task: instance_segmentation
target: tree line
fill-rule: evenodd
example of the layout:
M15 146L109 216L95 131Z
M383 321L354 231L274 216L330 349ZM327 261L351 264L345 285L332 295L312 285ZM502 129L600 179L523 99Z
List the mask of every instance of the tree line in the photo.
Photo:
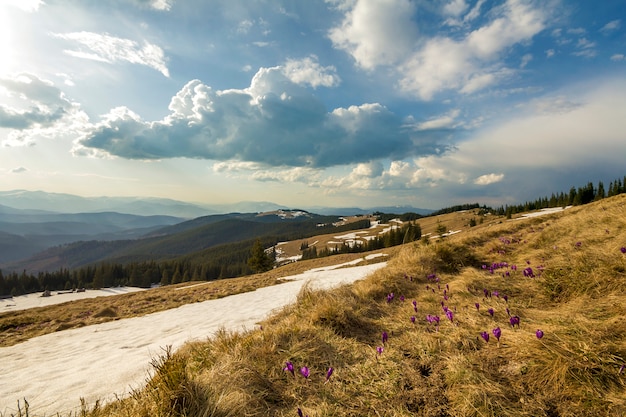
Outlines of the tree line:
M588 182L585 186L577 187L571 187L569 192L552 193L550 197L539 198L533 201L528 201L522 204L501 206L493 211L494 214L501 215L511 218L513 214L548 208L583 205L595 201L621 194L626 193L626 175L624 178L611 181L607 189L600 180L596 187L592 182Z

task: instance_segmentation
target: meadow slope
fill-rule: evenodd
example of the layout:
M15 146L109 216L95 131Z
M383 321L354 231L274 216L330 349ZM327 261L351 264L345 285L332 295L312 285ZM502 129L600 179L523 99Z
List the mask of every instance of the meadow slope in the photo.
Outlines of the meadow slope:
M626 411L626 194L549 215L501 222L434 241L415 242L404 246L385 267L359 282L326 292L303 288L295 302L262 323L262 329L235 333L224 330L208 341L191 342L152 361L154 376L130 397L104 406L82 410L84 416L297 416L336 416L624 416Z

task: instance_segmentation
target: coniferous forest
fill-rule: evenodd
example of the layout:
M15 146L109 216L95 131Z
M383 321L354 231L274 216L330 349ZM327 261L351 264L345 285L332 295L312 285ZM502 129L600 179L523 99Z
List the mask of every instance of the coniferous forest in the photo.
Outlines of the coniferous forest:
M260 244L265 249L273 246L285 236L273 236L269 234L258 238L220 245L169 260L132 261L126 262L104 262L74 269L64 268L32 274L25 272L4 272L0 269L0 297L14 296L48 290L52 291L73 290L81 288L90 288L94 289L126 285L147 288L156 284L167 285L190 281L223 279L246 275L259 271L254 262L250 262L255 244ZM477 208L484 211L510 218L513 214L546 208L582 205L626 192L626 176L609 183L608 189L601 181L596 185L590 182L584 186L571 188L568 192L552 193L550 197L539 198L522 204L501 206L495 209L475 204L465 204L439 210L429 215L430 216ZM416 220L423 216L412 213L407 213L401 216L382 213L374 213L380 221L387 221L392 218L398 218L408 223L368 242L367 245L339 245L334 248L321 250L303 245L303 259L307 259L341 253L362 252L394 246L421 239L421 229ZM354 229L369 227L369 220L364 220L350 227ZM271 261L272 254L267 254Z

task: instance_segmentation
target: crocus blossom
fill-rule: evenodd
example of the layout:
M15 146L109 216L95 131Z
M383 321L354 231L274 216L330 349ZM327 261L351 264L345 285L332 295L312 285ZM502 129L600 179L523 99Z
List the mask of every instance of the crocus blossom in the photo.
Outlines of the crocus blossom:
M383 331L382 334L382 343L385 344L388 340L388 333L385 331Z
M330 367L329 367L327 371L326 376L325 383L328 382L334 371L334 368Z
M376 349L378 355L382 354L384 350L384 347L380 346L379 345Z
M447 310L446 313L446 317L452 322L453 322L454 316L452 311L451 310Z
M544 336L544 332L542 330L538 329L536 332L536 336L539 340L540 339Z
M485 332L481 332L481 337L486 341L484 342L489 342L489 337L490 339L489 333Z
M511 316L509 320L511 326L514 327L517 325L519 328L520 324L520 320L519 316Z
M492 332L494 336L499 342L499 340L501 336L501 329L498 327L497 327L493 329Z
M413 324L415 323L416 319L416 317L415 316L411 316L410 319Z
M488 312L492 318L494 315L494 310L493 308L489 308L488 311Z
M620 249L621 253L626 254L626 247L621 247Z
M302 368L301 366L300 372L304 378L308 379L310 374L310 371L308 367L304 366Z
M480 308L480 304L479 303L475 303L475 307L478 312Z
M289 372L293 375L295 375L294 371L294 367L292 363L293 362L287 361L283 370L287 372Z

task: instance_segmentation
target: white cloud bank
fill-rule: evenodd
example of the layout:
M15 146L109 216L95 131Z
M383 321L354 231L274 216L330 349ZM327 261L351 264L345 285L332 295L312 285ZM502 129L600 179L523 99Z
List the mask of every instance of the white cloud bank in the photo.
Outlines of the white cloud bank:
M471 11L465 2L455 0L446 4L441 14L463 19L459 23L462 35L453 37L441 35L430 38L418 37L419 28L412 18L416 11L415 3L404 0L388 0L377 2L358 0L344 3L342 7L347 8L344 19L340 25L330 30L328 35L336 49L342 49L352 56L360 67L369 70L379 67L391 67L399 76L398 88L423 100L431 100L437 93L447 90L456 90L467 95L483 89L513 74L514 70L507 68L503 61L511 47L529 42L548 25L550 1L542 3L522 0L509 0L491 10L484 25L473 29L467 27L467 23L474 21L480 12L482 2L478 2Z

